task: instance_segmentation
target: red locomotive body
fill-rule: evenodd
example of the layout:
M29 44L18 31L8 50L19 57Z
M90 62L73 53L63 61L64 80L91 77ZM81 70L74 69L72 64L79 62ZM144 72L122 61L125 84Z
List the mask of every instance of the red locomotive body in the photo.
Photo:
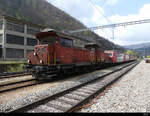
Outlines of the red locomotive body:
M112 50L106 50L105 53L107 53L111 59L112 64L113 63L117 63L118 62L117 59L117 52L116 52Z
M38 78L44 78L45 74L63 74L67 72L72 72L72 70L78 71L82 70L86 70L87 68L94 67L100 67L100 65L102 62L103 61L110 62L108 55L101 52L99 46L95 44L89 44L85 45L85 48L77 48L73 46L73 41L72 37L65 34L59 33L55 31L50 31L48 32L40 32L36 34L36 38L39 40L38 45L35 46L34 50L35 51L28 54L28 65L27 67L32 69L32 73Z
M34 47L34 52L29 53L28 56L28 63L27 67L37 79L41 79L45 78L46 75L52 75L50 76L57 75L68 74L68 73L85 71L90 70L97 69L106 64L116 63L117 61L117 53L113 51L105 51L105 53L101 51L100 47L96 44L91 43L87 44L86 44L84 48L78 48L73 45L73 39L77 39L73 37L63 33L57 32L53 30L50 31L44 32L40 32L36 34L36 38L38 39L38 43L39 44Z

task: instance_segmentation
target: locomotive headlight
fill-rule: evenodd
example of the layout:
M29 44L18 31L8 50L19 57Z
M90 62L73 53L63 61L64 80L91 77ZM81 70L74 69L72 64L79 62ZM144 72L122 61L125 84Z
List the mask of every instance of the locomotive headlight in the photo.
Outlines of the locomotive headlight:
M43 63L42 59L41 61L40 59L40 63Z
M30 62L29 58L27 62L30 63Z
M36 56L36 52L34 52L34 56Z

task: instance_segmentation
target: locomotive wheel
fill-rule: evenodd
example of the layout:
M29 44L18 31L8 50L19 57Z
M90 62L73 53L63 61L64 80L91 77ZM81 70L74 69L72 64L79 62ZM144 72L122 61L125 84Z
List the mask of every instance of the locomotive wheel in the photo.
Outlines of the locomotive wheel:
M36 72L31 74L33 75L31 76L35 77L36 80L40 81L42 79L40 79L42 75L38 72L39 73Z
M63 70L59 70L58 75L57 73L58 77L58 78L62 78L64 75L64 71Z

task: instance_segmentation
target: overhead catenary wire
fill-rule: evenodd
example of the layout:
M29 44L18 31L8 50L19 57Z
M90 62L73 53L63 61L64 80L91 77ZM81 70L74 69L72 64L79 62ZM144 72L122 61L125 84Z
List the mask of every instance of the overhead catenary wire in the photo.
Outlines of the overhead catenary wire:
M112 23L112 21L108 19L100 9L96 7L92 1L93 0L89 0L89 1L93 8L97 10L104 18L107 22L108 23ZM106 0L103 5L101 6L104 6L106 2ZM109 36L106 34L105 34L105 35ZM90 31L92 31L91 29ZM114 36L113 35L113 37L114 37Z
M90 3L92 7L98 11L105 19L107 22L113 22L109 20L100 9L97 8L92 1L93 0L89 0Z
M145 20L140 20L127 22L117 23L107 25L103 25L99 26L91 27L83 29L81 29L70 31L70 33L74 33L88 30L94 30L108 28L114 28L122 26L126 26L139 24L150 23L150 19L143 19Z

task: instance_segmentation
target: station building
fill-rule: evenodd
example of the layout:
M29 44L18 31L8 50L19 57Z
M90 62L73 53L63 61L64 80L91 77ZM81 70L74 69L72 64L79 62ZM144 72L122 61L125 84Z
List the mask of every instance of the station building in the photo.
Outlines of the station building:
M19 20L15 18L9 16L3 15L1 16L0 17L0 60L3 61L22 61L26 60L27 53L33 51L34 47L37 43L37 39L36 41L34 34L38 32L44 28L43 26L35 24L21 20Z

